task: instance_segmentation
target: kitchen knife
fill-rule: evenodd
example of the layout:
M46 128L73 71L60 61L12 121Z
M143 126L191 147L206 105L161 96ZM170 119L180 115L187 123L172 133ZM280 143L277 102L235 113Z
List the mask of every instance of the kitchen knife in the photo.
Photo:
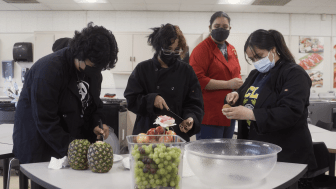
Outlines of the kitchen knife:
M185 120L173 112L169 109L168 111L170 112L178 118L182 120L183 121Z
M100 127L103 131L103 125L101 120L99 120L99 129ZM96 140L101 141L105 140L104 139L104 138L103 134L101 134L99 139Z

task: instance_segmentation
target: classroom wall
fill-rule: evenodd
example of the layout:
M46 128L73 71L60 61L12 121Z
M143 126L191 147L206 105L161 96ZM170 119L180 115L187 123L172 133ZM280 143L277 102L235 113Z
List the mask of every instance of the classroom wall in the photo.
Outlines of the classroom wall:
M82 29L88 22L92 21L98 25L102 25L114 32L150 32L149 28L156 27L168 22L179 26L184 33L195 34L202 34L208 31L209 19L213 12L163 12L141 11L0 11L0 61L12 59L12 47L15 42L34 42L34 31L70 31ZM298 43L298 36L320 36L325 37L325 45L330 44L325 49L324 76L325 85L322 88L313 89L318 92L324 92L332 90L333 68L331 60L332 52L331 43L332 37L336 36L336 18L332 15L328 15L325 21L321 21L321 15L296 14L243 13L228 13L231 18L232 33L245 33L249 34L257 29L276 29L286 36L288 44L294 52L299 50L295 47ZM115 82L126 83L128 75L122 75L115 77L109 77L103 81L103 86L115 87ZM20 73L21 67L17 64L15 66L15 80L21 85ZM4 81L1 77L0 82L0 87L3 86ZM254 69L250 65L248 69ZM244 52L238 52L239 55Z

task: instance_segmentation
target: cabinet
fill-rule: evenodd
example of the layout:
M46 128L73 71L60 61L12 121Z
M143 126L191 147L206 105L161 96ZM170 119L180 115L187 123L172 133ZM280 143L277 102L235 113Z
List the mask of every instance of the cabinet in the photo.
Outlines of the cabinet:
M113 73L124 73L131 72L133 68L133 64L132 59L133 53L132 46L133 40L133 36L130 34L115 34L115 36L118 46L119 50L118 55L118 61L116 64L115 68L114 68L110 71Z
M111 70L111 73L120 74L130 74L137 64L141 62L149 59L153 57L154 52L152 50L151 46L147 45L147 37L149 33L144 34L144 33L140 34L115 34L116 39L119 49L118 57L118 61L115 68Z
M52 33L39 33L35 32L34 52L34 58L33 62L35 62L41 58L51 53L52 53L52 46L55 40L55 35Z
M152 58L155 52L154 51L152 47L153 46L148 45L147 41L148 39L148 37L147 36L151 33L146 33L148 34L137 34L133 35L133 69L135 68L137 64L141 62Z
M189 46L189 54L190 56L193 50L199 43L203 41L202 36L203 35L197 34L186 34L184 35L188 46Z

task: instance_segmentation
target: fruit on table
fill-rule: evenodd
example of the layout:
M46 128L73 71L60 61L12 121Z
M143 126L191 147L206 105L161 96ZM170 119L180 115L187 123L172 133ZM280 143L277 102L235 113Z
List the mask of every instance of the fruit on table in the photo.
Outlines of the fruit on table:
M84 170L88 168L88 163L87 154L90 144L90 143L88 140L84 139L75 139L77 140L73 140L69 145L68 151L68 155L69 163L71 168L77 170Z
M158 135L161 135L165 134L165 130L162 126L158 126L158 128L157 126L155 130Z
M227 108L228 108L232 107L228 104L224 104L222 108L222 109Z
M149 135L158 135L158 133L157 133L155 128L152 128L148 130L146 134ZM153 139L154 141L156 137L154 136L149 136L148 139L149 137L149 142L153 141Z
M92 172L101 173L105 173L109 171L112 168L113 164L113 150L110 144L100 141L99 141L95 143L91 144L88 150L87 156L89 167Z
M170 143L174 141L174 137L172 136L167 136L170 135L176 135L176 133L174 131L170 130L168 131L167 131L165 136L161 136L159 140L159 142L164 143Z
M159 141L160 142L169 143L174 141L174 139L173 135L177 135L176 134L174 131L170 130L166 131L164 127L158 126L159 127L149 129L145 135L145 133L141 133L137 135L139 136L135 136L135 141L138 143L155 143ZM161 136L150 136L152 135L163 135Z
M133 149L131 153L134 160L134 168L135 188L140 189L146 189L160 187L171 187L177 189L180 187L179 184L181 178L178 174L181 156L181 149L177 147L168 147L162 143L157 145L153 144L139 146L136 144Z
M171 117L164 115L163 116L159 116L160 120L161 123L164 124L171 125L175 123L175 119Z
M149 137L144 133L140 133L137 137L137 141L136 139L137 143L148 143L149 141Z

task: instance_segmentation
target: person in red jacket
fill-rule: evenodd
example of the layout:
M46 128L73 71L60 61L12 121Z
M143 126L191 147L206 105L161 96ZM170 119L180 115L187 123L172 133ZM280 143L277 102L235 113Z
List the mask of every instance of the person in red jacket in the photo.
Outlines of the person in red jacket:
M232 138L234 130L234 119L231 123L221 112L225 96L229 93L239 88L244 83L241 79L240 72L241 68L237 57L237 53L234 47L226 41L229 35L231 27L230 26L230 18L225 12L220 11L213 14L210 20L210 24L209 28L211 33L209 37L199 44L193 51L190 57L190 64L193 68L198 78L202 91L204 102L204 112L205 114L201 126L201 131L196 136L197 140L202 139L223 138Z

